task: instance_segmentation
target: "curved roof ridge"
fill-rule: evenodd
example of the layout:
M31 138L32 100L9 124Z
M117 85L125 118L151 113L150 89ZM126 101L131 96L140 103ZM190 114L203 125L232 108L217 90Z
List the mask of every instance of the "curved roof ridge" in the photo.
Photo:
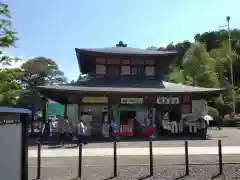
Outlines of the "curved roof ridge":
M198 88L209 90L224 90L227 88L217 88L205 87L197 86L187 85L180 83L175 83L166 81L162 81L163 83L163 84L172 86L176 86L180 88L182 87L183 88L194 88L192 89L196 88L200 89Z

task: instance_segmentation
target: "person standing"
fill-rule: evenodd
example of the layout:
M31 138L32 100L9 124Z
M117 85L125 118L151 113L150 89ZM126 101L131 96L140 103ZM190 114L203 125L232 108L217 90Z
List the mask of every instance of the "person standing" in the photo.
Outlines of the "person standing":
M208 126L208 121L203 118L199 118L198 121L199 119L202 134L202 138L205 139L207 138L207 131L209 124Z
M76 124L77 130L77 135L79 143L82 143L87 144L86 139L86 127L82 120L80 120L80 122Z
M71 142L73 141L73 127L72 122L69 121L68 117L66 117L65 120L65 135L66 141Z
M47 142L50 134L49 121L50 120L45 120L47 121L43 123L42 132L42 136L45 144Z
M68 128L69 124L67 122L67 117L63 118L64 117L60 117L58 120L58 127L60 134L60 140L62 145L64 145L65 142L68 135L68 131L69 127Z

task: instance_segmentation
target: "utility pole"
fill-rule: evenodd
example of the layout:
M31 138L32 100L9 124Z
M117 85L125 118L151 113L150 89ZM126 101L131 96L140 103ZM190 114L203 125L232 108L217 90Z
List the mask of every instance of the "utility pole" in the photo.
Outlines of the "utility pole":
M236 102L235 93L235 89L233 77L233 63L231 54L232 52L231 41L231 37L230 22L230 16L228 16L226 17L227 25L221 26L218 27L220 28L227 27L228 35L228 57L230 69L230 75L231 87L232 103L232 110L235 116Z
M227 47L229 47L228 51L230 52L228 52L230 68L231 83L232 89L231 89L232 91L232 107L234 115L235 116L236 103L235 94L235 88L233 78L233 63L231 53L232 53L231 40L231 34L229 22L230 20L230 16L227 16L226 18L227 22L228 34L228 40L229 46Z

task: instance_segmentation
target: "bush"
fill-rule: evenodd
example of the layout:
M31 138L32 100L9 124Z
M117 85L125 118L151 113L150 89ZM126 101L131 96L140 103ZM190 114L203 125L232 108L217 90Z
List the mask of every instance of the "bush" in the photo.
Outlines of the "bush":
M224 116L223 121L223 126L230 127L235 127L237 122L239 122L240 120L240 115L239 114L234 116L232 113L230 114L228 114Z
M214 117L214 118L219 116L219 114L218 110L212 107L208 107L208 114L213 117Z

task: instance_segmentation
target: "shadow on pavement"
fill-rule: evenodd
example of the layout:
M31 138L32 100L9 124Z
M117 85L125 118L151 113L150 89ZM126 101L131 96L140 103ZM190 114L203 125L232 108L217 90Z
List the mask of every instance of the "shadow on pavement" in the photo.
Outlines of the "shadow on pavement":
M183 175L174 179L175 180L180 180L186 177L187 177L187 175Z
M226 179L224 174L221 174L219 173L211 177L211 179L215 179L221 177L223 177L220 179Z
M196 137L177 137L169 136L171 137L164 136L160 136L162 137L152 138L151 141L177 141L175 140L184 141L190 141L201 140L200 138ZM99 139L90 139L91 138L87 139L87 141L89 144L100 143L110 143L117 140L112 138L104 139L103 138ZM149 138L144 138L146 137L140 138L136 138L130 138L126 139L122 138L119 140L116 141L118 142L146 142L150 140ZM47 141L43 142L42 141L42 145L56 146L61 144L61 141L57 138L50 137ZM28 144L31 148L31 146L35 146L38 144L36 143L38 139L36 138L29 138L28 140ZM68 141L63 144L69 145L73 144L77 145L79 143L78 140L71 140L73 141ZM209 138L204 141L212 140Z
M147 175L142 177L137 178L137 180L143 180L151 177L151 175Z
M112 176L104 179L102 180L107 180L114 179L116 177Z

